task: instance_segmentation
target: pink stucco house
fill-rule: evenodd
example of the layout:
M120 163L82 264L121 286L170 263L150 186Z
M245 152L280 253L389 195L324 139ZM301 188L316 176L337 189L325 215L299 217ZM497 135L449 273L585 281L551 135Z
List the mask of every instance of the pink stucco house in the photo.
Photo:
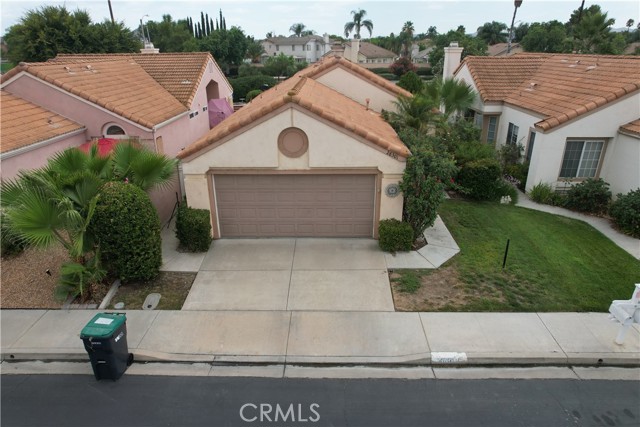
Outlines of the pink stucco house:
M3 142L1 153L1 175L3 179L15 177L19 170L42 166L54 152L100 138L133 139L153 150L174 157L183 149L198 139L231 111L232 88L211 55L205 52L190 53L138 54L61 55L47 62L22 64L3 75L0 81L3 95L2 121L3 141L8 132L18 135L20 127L38 129L38 132L22 132L18 141L8 145ZM162 219L169 217L176 199L174 193L183 196L177 179L174 188L152 196ZM32 107L5 109L4 102L10 97L14 104L20 101ZM59 122L68 127L74 125L74 130L61 134ZM33 107L39 108L37 115Z

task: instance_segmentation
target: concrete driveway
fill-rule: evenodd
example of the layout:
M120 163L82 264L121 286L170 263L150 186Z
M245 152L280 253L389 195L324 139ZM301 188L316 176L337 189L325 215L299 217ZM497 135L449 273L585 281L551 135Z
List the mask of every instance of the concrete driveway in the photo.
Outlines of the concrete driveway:
M256 310L379 311L394 311L384 254L379 248L377 241L369 239L339 239L284 238L280 239L224 239L215 241L203 261L182 310Z

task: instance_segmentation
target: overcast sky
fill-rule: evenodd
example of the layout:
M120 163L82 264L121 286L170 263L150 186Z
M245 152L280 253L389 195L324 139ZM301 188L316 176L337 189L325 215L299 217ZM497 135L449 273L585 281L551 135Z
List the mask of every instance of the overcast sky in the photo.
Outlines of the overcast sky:
M198 19L202 10L215 18L221 8L228 27L239 26L249 35L262 39L271 30L276 34L289 35L289 27L298 21L317 33L342 34L344 25L351 18L350 11L359 8L367 11L366 17L374 23L373 36L384 36L399 33L404 22L413 21L416 33L426 32L429 26L436 26L440 34L463 24L469 34L482 24L494 20L510 24L514 8L511 0L488 1L478 0L455 1L451 0L429 1L340 1L319 0L277 1L273 0L233 1L140 0L136 1L111 0L115 20L124 22L131 29L138 27L141 18L160 21L163 14L170 14L175 20L190 17ZM70 10L83 9L88 11L94 23L109 18L108 0L53 1L0 0L1 20L0 32L4 34L7 28L17 23L26 11L46 5L65 5ZM580 6L581 0L524 0L517 13L516 22L538 22L556 19L563 22L567 21L572 11ZM638 0L624 1L585 1L585 7L598 3L616 21L615 28L624 27L628 19L634 19L637 24L640 20L640 4ZM369 36L366 30L362 37Z

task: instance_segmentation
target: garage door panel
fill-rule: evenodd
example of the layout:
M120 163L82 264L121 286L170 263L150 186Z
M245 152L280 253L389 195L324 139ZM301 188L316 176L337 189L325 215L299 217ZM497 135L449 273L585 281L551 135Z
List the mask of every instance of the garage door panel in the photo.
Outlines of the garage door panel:
M330 237L372 237L373 231L375 192L375 175L214 175L214 181L221 237L258 237L262 236L275 237L315 236Z

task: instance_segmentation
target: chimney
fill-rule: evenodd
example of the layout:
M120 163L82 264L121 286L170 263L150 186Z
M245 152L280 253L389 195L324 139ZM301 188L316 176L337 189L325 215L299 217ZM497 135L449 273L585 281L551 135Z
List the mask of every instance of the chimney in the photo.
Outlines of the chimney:
M144 44L144 48L140 49L140 53L145 54L155 54L159 53L159 48L155 48L152 42L147 42Z
M348 59L352 62L357 64L358 62L358 56L360 49L360 39L354 38L351 42L351 46L350 57L346 59Z
M324 43L327 45L331 44L330 43L330 38L328 33L324 33L323 35Z
M444 48L445 53L444 55L443 80L452 77L454 72L459 65L461 61L461 56L463 48L458 46L458 42L451 42L449 47Z
M416 58L419 52L419 47L417 43L413 43L411 49L411 57L412 59Z
M336 42L331 45L331 51L334 57L344 57L345 51L345 46L338 42Z

